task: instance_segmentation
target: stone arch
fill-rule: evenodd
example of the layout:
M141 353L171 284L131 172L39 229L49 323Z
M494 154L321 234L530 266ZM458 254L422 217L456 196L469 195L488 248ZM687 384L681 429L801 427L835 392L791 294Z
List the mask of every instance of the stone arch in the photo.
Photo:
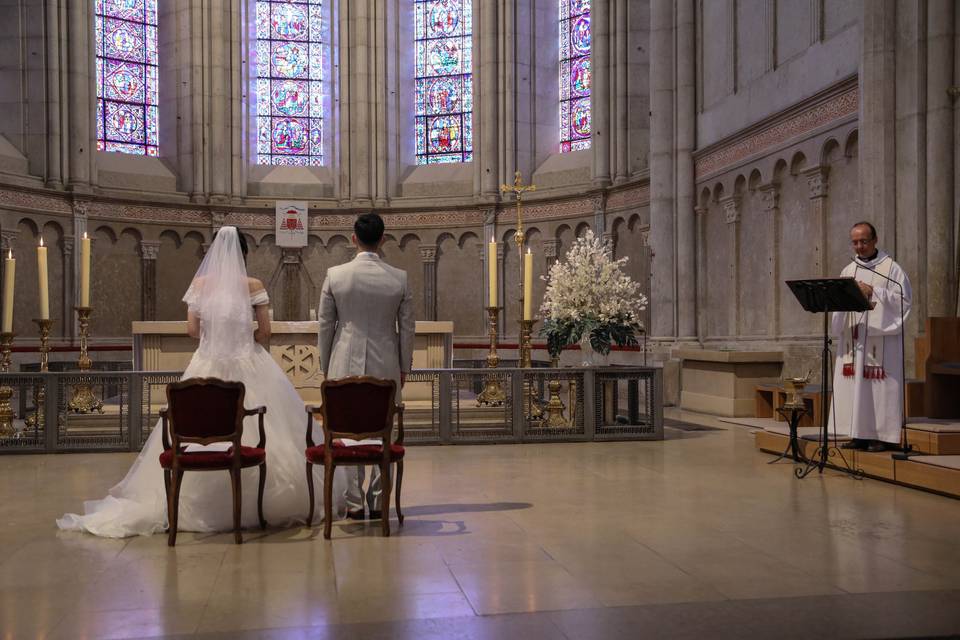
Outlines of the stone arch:
M853 157L858 155L858 139L859 133L858 129L853 129L849 134L844 142L844 154L848 157Z
M826 166L837 159L837 157L841 152L841 148L839 143L836 138L830 137L826 139L821 147L819 155L819 162L820 166Z
M805 155L802 151L798 151L793 154L790 163L790 171L792 175L797 175L807 168L807 159Z
M752 191L754 191L762 184L763 180L761 171L757 168L754 168L750 173L748 180L748 188Z
M177 231L169 229L162 230L158 237L161 243L165 241L172 242L175 248L178 249L182 246L183 240Z
M577 225L575 234L577 238L584 237L587 231L591 230L591 225L586 222L582 222Z
M472 231L463 232L457 242L458 246L462 249L466 247L470 241L477 243L482 243L481 239L477 234Z

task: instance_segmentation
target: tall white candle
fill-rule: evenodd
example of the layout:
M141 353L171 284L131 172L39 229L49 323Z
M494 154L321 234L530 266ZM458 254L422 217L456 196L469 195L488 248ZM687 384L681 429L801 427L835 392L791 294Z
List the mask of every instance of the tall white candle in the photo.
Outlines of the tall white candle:
M488 247L488 253L487 257L488 263L489 301L488 307L498 307L497 265L497 244L492 236Z
M6 333L12 332L13 320L13 312L15 273L16 260L12 256L12 249L5 260L4 270L3 291L3 304L2 331Z
M523 320L532 320L533 316L532 314L533 272L532 254L529 248L524 256L524 297Z
M80 255L80 307L90 307L90 271L91 249L91 240L84 231L84 235L81 240Z
M42 236L37 251L38 273L39 296L40 312L39 319L49 319L49 301L47 255L47 248L43 244Z

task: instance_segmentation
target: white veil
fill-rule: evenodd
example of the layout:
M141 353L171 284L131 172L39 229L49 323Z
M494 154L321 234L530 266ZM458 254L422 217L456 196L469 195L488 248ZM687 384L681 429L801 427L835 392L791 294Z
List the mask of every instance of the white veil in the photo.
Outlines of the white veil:
M237 229L232 226L225 226L218 231L214 239L183 298L189 309L200 318L200 343L198 351L206 356L221 359L229 359L248 356L254 348L252 314L247 274Z

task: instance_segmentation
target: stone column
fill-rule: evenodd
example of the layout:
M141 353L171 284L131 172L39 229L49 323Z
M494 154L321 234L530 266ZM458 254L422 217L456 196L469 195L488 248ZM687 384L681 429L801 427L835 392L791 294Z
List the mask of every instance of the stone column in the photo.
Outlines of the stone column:
M741 197L737 195L732 195L719 200L724 212L724 218L729 230L728 247L730 282L729 320L728 335L735 336L740 336L740 306L741 302L740 289L740 243Z
M768 319L768 333L770 337L778 337L780 330L781 289L780 266L780 258L781 216L779 206L779 185L775 183L767 183L758 187L763 210L769 215L771 221L773 242L771 248L771 276L770 285L772 293L772 306Z
M79 286L79 277L75 268L74 253L75 240L73 236L65 235L61 239L60 246L63 264L63 279L64 285L62 289L62 315L60 325L61 336L74 337L75 316L74 307L77 302L76 296Z
M435 244L421 244L419 248L421 260L423 268L424 296L424 316L425 320L432 321L437 319L437 258L438 246Z
M479 45L479 58L475 57L474 70L480 72L474 81L478 108L474 113L474 135L479 134L479 153L475 153L474 162L479 171L479 184L475 188L482 201L495 201L499 199L499 190L500 178L499 172L498 83L497 62L498 40L498 2L490 0L481 3L477 13L479 29L475 31L474 41Z
M67 116L62 104L61 87L64 79L62 74L61 59L63 55L62 40L67 24L61 20L61 9L65 10L57 0L45 0L45 37L46 97L46 137L47 153L45 175L45 180L47 188L61 188L63 183L62 163L63 147L62 132L67 127L63 119Z
M69 143L70 147L69 168L69 184L71 189L81 192L89 192L91 182L95 148L95 129L91 130L91 125L94 121L95 103L94 83L91 77L94 69L94 51L91 45L93 28L92 10L93 2L66 2L69 15L68 59L69 119Z
M677 293L677 335L682 338L695 336L696 332L696 267L695 174L693 154L696 143L696 103L695 68L696 53L694 0L677 0L676 63L675 168L676 281Z
M592 122L591 129L591 146L593 153L592 179L594 187L605 187L611 184L610 167L610 88L611 84L610 59L610 12L609 1L595 2L591 7L591 68L592 72L591 105Z
M552 267L558 260L558 250L560 246L560 240L556 238L547 238L542 240L542 247L545 255L546 269L548 273Z
M955 3L950 0L929 0L928 4L927 37L926 188L926 281L938 285L926 287L926 311L929 316L946 316L955 314L957 302L957 288L955 258L955 235L953 205L957 187L954 181L954 100L944 88L953 85L955 76L953 48L960 45L960 34L952 33L957 12Z
M210 169L210 203L224 203L229 201L231 163L229 146L230 126L229 76L231 67L229 56L229 23L228 14L229 0L209 0L209 40L210 56L205 69L209 74L209 141L207 163Z
M694 210L696 221L697 240L696 245L696 310L695 314L696 322L696 333L698 340L702 343L706 333L705 314L707 306L706 301L706 245L707 241L706 228L706 216L709 207L703 206L697 206Z
M863 18L861 22L862 45L859 82L860 112L859 157L861 200L861 212L873 219L888 251L896 255L896 234L895 179L896 173L896 92L895 79L896 0L873 0L863 3Z
M387 10L384 3L373 2L373 14L371 19L374 42L373 46L374 58L372 67L373 79L372 86L376 88L372 98L374 109L374 128L372 134L377 151L373 160L374 179L374 205L379 208L387 207L389 198L388 173L388 163L390 155L388 140L391 128L395 127L395 121L388 121L387 110L388 93L385 89L389 83L387 70L388 58L391 62L397 53L389 50L387 30ZM401 122L407 122L406 118L402 118Z
M189 91L181 100L181 108L189 109L190 117L189 159L190 173L190 200L195 203L206 203L210 189L206 158L208 125L206 121L204 108L206 101L204 86L205 77L203 60L205 59L206 38L203 29L205 8L201 2L189 2L190 48L188 63L190 80Z
M156 266L160 245L159 241L144 241L140 242L142 264L141 319L145 321L154 321L157 317L157 273Z
M303 319L301 315L301 301L302 295L300 270L302 265L301 248L282 248L282 306L283 314L282 321L298 321Z
M669 0L651 0L650 68L651 116L650 151L650 223L651 265L651 319L650 336L655 337L677 336L676 303L676 264L674 216L674 159L673 155L674 131L674 59L673 2Z
M814 272L823 277L828 276L827 230L826 203L829 169L828 165L820 167L814 167L804 172L808 186L808 194L811 201L816 243L814 248L815 254L815 263Z
M349 80L350 84L349 105L350 116L349 133L350 156L349 163L349 183L351 200L359 206L368 206L372 203L371 182L371 131L374 125L371 115L370 32L371 26L370 15L370 0L350 0L349 15L350 40L347 50L349 57L347 67L350 71Z
M498 126L501 136L499 166L500 175L506 178L514 175L517 165L517 148L518 144L516 120L517 70L515 35L517 30L515 16L517 9L516 0L500 0L501 4L499 33L502 42L498 44L499 58L498 62L499 103Z
M629 167L628 122L628 43L627 39L628 13L628 0L616 0L612 19L615 26L614 69L615 88L612 94L615 111L615 134L611 142L615 149L615 156L613 184L622 184L629 180L631 172Z

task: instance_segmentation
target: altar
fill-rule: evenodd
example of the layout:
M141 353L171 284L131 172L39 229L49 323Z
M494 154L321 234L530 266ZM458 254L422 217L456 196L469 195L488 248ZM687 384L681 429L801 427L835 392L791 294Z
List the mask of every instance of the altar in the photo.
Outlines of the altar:
M270 353L306 403L319 403L323 375L319 368L319 357L317 343L318 321L275 321L271 323ZM198 344L197 340L187 335L187 323L183 321L144 322L132 322L133 348L133 370L138 371L184 371ZM450 368L452 364L452 348L453 322L449 321L416 321L413 363L414 369L433 369ZM402 391L406 402L431 400L431 385L410 382Z

